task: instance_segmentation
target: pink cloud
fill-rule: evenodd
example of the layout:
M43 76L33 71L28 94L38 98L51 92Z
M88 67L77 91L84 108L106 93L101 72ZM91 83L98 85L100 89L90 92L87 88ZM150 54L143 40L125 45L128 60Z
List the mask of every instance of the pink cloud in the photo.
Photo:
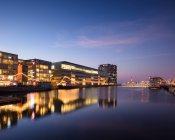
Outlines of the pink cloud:
M86 27L81 29L74 32L72 37L69 32L59 34L59 37L55 44L54 48L61 48L59 47L66 48L72 48L76 47L83 48L100 48L115 47L116 49L122 47L138 46L138 44L140 44L153 40L157 40L162 41L167 38L170 39L175 39L174 36L174 32L171 31L168 27L166 23L167 19L163 20L163 19L156 18L154 19L147 20L141 19L134 21L119 22L106 24L105 25L91 26ZM164 21L165 22L160 22L160 21Z
M86 47L108 47L113 46L124 45L128 45L133 44L138 42L138 38L135 37L121 38L108 37L104 38L106 37L95 39L97 38L92 39L87 37L81 37L78 41L79 46Z

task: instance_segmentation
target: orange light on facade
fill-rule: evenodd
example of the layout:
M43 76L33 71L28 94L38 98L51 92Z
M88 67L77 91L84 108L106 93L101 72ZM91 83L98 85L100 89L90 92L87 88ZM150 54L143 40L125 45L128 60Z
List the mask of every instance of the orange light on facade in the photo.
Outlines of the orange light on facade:
M82 85L86 85L86 81L87 80L83 79Z
M22 81L22 65L20 63L18 66L18 73L17 80L18 78L18 83L21 83Z

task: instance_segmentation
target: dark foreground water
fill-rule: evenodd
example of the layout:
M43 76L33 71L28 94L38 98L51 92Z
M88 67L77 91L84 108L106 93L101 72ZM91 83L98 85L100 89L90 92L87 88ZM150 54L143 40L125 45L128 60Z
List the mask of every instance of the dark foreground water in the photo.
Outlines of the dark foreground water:
M102 87L98 88L94 88L65 90L37 93L32 93L25 95L12 95L22 98L22 103L0 106L0 140L46 140L44 139L53 140L75 140L82 139L80 140L89 139L87 140L102 139L110 140L114 139L118 140L123 139L154 139L163 139L167 140L171 139L175 139L175 96L174 96L167 92L162 90L153 90L138 88L110 87Z

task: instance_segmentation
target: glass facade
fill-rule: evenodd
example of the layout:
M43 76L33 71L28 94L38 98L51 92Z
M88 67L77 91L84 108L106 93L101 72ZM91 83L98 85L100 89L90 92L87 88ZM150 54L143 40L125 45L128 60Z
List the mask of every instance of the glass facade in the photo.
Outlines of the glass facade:
M36 59L32 59L30 60L25 60L26 64L28 67L28 82L31 83L38 82L36 83L43 82L51 82L51 75L52 77L51 68L52 63L47 61Z
M86 86L107 85L116 85L117 83L117 66L115 65L107 64L101 65L100 64L99 69L96 69L81 65L64 61L53 63L44 60L36 59L25 60L19 59L18 61L18 55L9 53L1 52L0 50L0 85L8 85L12 84L10 82L26 85L36 85L39 83L43 83L42 85L49 83L53 85L56 87L60 85L65 86ZM4 81L6 81L6 84L4 84Z
M73 86L80 85L84 86L93 85L98 85L98 70L93 68L88 67L76 64L64 61L60 62L53 63L53 80L56 84L57 85Z
M99 76L104 79L105 79L105 83L108 85L117 85L117 66L112 64L104 64L100 65L98 69L99 71Z
M17 77L15 76L17 73L18 59L18 55L4 52L0 51L0 86L4 86L11 85L15 84L17 80Z

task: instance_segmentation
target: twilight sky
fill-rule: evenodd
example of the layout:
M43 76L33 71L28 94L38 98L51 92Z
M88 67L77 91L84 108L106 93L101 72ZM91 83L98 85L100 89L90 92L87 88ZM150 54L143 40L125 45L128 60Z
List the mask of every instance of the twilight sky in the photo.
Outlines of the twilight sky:
M105 63L109 63L118 65L118 76L119 82L129 81L132 76L135 81L146 80L150 76L162 76L163 78L170 79L175 78L175 65L174 61L175 51L175 0L39 0L0 0L0 50L18 54L20 59L28 59L37 58L55 62L64 60L92 67L97 68L99 64Z

